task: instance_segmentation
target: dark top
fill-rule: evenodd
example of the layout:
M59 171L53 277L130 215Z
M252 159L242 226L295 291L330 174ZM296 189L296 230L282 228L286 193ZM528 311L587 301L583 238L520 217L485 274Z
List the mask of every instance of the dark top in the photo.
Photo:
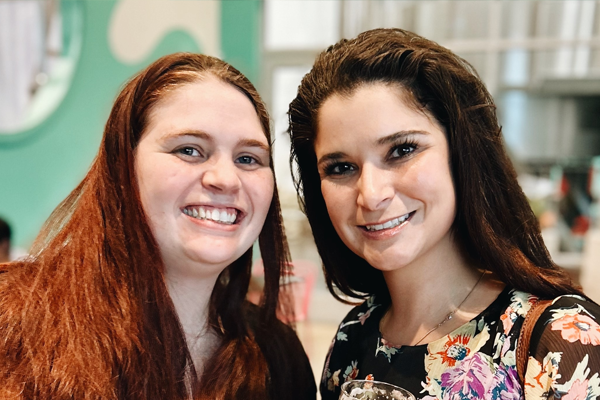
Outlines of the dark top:
M409 390L419 399L521 399L524 391L526 400L553 398L564 400L581 399L594 399L600 396L600 306L575 295L557 297L539 318L531 337L530 350L532 355L529 359L525 377L525 386L520 382L516 371L515 351L522 323L536 297L526 293L506 288L491 305L470 321L442 338L423 345L396 347L386 341L379 332L379 322L386 308L373 297L350 311L339 327L327 357L320 386L322 400L338 400L341 384L351 379L371 379L391 383Z
M269 369L269 391L271 400L278 400L282 399L299 400L316 399L316 386L312 369L309 360L295 331L289 326L277 320L269 327L258 328L258 310L257 306L252 306L251 311L247 314L251 329L255 334L255 338L266 359Z

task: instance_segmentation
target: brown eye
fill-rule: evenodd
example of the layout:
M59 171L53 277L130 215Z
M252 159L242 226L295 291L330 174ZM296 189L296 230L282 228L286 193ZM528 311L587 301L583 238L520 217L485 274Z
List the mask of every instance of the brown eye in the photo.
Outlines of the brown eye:
M325 173L327 176L344 175L354 171L355 168L352 165L348 163L335 163L330 165L325 168Z
M401 158L406 156L409 155L415 151L417 147L416 144L410 143L406 143L394 147L391 151L390 156L392 158Z

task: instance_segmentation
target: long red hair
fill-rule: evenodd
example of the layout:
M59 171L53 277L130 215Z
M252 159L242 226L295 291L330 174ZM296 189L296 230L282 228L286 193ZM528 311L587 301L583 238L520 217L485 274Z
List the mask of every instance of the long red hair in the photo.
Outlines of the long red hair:
M134 168L134 151L147 125L150 110L169 91L210 74L242 91L254 105L266 136L270 135L269 118L264 105L252 84L237 69L218 59L198 54L178 53L161 58L128 82L116 99L105 128L100 150L87 175L77 187L54 211L42 229L27 260L0 266L0 342L0 397L28 399L179 399L190 398L231 399L263 399L269 396L269 374L266 361L245 319L244 306L251 273L252 249L225 269L219 278L211 297L209 323L221 337L221 344L207 364L202 378L195 373L182 328L164 281L161 256L141 205ZM278 305L280 276L289 258L281 217L278 195L275 189L266 221L258 239L265 270L265 288L259 315L261 329L275 323Z

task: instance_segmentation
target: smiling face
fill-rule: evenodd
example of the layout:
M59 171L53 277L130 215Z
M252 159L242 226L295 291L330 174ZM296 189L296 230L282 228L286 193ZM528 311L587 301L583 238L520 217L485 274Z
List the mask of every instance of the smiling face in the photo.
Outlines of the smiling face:
M151 111L148 126L136 148L135 167L142 204L152 231L157 241L165 265L167 277L215 277L226 267L250 248L262 229L273 196L274 180L270 164L269 144L257 114L250 100L233 86L209 75L196 82L183 85L166 95Z
M319 111L315 146L323 196L333 225L343 242L355 253L380 270L389 271L431 257L443 258L458 250L449 233L455 214L455 193L449 165L448 146L443 129L435 120L405 100L406 93L397 87L376 83L359 87L349 97L336 94L326 100Z

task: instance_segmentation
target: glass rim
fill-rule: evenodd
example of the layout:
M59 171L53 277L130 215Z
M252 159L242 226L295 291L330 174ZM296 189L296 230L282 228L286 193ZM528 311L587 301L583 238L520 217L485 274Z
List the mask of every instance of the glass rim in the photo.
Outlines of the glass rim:
M341 391L342 391L353 383L358 383L356 384L365 383L371 383L385 387L388 387L399 391L406 397L410 396L410 398L415 399L417 398L413 393L406 389L388 382L374 380L362 379L354 379L343 383L340 387Z

